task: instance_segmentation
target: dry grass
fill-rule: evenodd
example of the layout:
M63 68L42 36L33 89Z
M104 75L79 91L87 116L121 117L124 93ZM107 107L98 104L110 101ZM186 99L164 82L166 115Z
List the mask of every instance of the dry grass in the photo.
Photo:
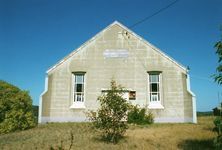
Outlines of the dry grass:
M212 149L213 147L213 139L216 135L216 133L212 131L213 127L213 117L199 117L198 119L198 123L197 125L191 124L164 124L152 125L151 127L147 128L138 129L138 128L134 130L129 130L128 135L130 137L130 143L132 143L141 149L146 149L147 145L151 149L205 149ZM144 142L139 142L139 141L143 141Z
M70 144L71 142L70 137L71 139L70 133L72 130L74 139L72 149L114 149L180 149L213 149L213 138L216 137L216 133L212 131L213 127L213 117L198 117L198 124L155 124L148 126L132 126L128 129L126 134L126 138L123 139L116 145L103 142L98 138L98 134L91 129L91 124L87 123L53 123L40 126L29 130L2 135L0 137L0 149L50 149L50 147L58 148L61 144L65 149L69 149Z

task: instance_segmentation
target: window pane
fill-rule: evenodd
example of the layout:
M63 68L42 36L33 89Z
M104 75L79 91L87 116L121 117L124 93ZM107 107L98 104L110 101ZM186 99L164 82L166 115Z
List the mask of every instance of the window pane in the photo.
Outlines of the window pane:
M159 82L159 75L150 75L150 82L152 83L155 82L153 83Z
M158 93L158 101L160 101L160 93Z
M78 83L83 83L84 82L84 78L83 77L85 76L81 75L75 75L75 82Z
M152 83L151 86L151 92L158 92L158 83Z
M74 101L81 102L85 101L84 100L84 94L82 93L78 93L74 94Z
M84 91L83 88L84 90L84 85L82 84L76 84L75 87L75 92L83 92Z
M77 97L76 101L81 101L81 94L77 94Z
M159 94L155 93L151 93L150 101L156 102L154 101L159 101Z

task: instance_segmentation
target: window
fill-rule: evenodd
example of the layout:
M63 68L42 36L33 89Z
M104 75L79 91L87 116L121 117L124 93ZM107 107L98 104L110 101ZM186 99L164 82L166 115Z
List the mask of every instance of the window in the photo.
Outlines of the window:
M149 102L150 100L149 104L149 108L157 109L159 108L163 108L163 106L161 104L161 72L157 71L151 71L153 72L148 72L149 74L149 85L148 83L149 89Z
M74 74L74 102L84 102L84 75L83 73L81 74Z
M75 72L74 74L73 72L72 84L73 82L72 87L72 102L70 108L81 108L79 109L85 108L84 102L85 100L85 72Z
M129 100L136 100L136 91L129 91Z
M149 77L149 82L150 92L149 90L150 94L150 102L159 102L160 100L160 80L159 76L161 75L158 74L150 74Z

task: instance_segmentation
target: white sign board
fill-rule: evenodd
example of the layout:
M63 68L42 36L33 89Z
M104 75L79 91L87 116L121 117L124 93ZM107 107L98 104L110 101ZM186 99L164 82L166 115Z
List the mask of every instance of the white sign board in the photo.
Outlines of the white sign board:
M124 49L107 49L105 50L104 50L103 54L105 58L124 58L128 57L129 53L128 50Z

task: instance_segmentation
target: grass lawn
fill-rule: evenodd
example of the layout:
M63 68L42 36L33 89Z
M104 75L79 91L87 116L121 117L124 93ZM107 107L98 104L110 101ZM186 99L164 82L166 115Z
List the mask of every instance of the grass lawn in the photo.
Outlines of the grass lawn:
M198 118L198 124L155 124L148 126L135 126L131 125L127 132L125 136L126 138L122 139L118 144L110 144L100 140L98 133L92 130L90 123L52 123L38 126L38 127L24 131L0 135L0 149L23 149L27 150L34 149L50 149L51 146L57 149L62 144L63 149L69 149L71 141L71 137L70 133L73 132L73 142L72 149L92 149L102 149L106 150L117 149L180 149L201 149L199 150L208 149L213 149L213 139L217 134L211 130L214 128L213 121L214 117L210 116L203 116Z

